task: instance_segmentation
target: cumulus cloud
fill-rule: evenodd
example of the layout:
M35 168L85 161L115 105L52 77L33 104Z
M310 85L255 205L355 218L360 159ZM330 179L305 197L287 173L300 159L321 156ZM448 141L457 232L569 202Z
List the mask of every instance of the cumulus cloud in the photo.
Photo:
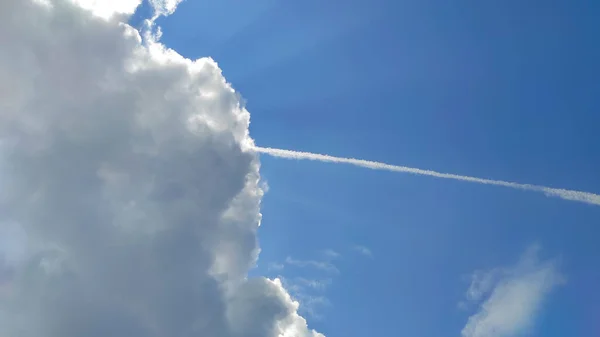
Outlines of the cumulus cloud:
M0 29L7 33L0 36L0 227L18 226L28 238L20 260L0 266L4 285L0 297L0 336L45 337L113 336L144 337L180 336L251 337L290 337L323 336L309 329L305 319L297 313L298 306L277 279L248 278L247 272L256 262L259 251L255 234L262 218L259 211L263 191L260 184L259 164L248 132L249 114L213 59L188 60L152 39L142 44L139 33L118 19L134 11L137 1L49 0L3 0L0 4Z
M496 268L486 271L478 271L473 274L471 284L466 294L467 300L474 303L481 303L476 313L471 316L462 331L462 337L503 337L519 335L531 329L538 313L547 295L557 286L565 282L565 278L558 272L556 260L541 261L538 257L539 246L529 247L515 266L509 267Z
M133 14L142 1L143 0L70 0L79 6L90 11L95 15L107 19L117 15L128 15ZM46 0L36 0L49 7L53 5L54 1Z

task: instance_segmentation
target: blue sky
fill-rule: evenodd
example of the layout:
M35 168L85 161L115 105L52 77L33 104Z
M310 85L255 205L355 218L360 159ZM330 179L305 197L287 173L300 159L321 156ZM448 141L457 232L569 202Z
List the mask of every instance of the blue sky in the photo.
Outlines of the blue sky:
M589 1L505 1L492 3L477 1L232 1L185 0L173 15L157 20L163 31L162 42L189 58L213 56L234 88L246 99L251 116L251 134L258 145L360 158L460 174L600 193L600 143L597 132L600 88L599 6ZM292 161L263 157L261 171L270 188L263 201L263 225L258 233L262 250L256 274L284 277L292 287L305 285L296 295L328 303L307 305L309 325L329 336L401 335L418 336L458 336L478 307L460 308L474 271L517 265L527 248L538 243L540 261L552 260L566 280L546 295L527 332L534 336L596 336L600 331L600 298L596 289L600 281L600 208L546 197L534 193L322 163ZM306 280L331 281L324 289L311 289ZM335 265L337 272L308 263L292 263L310 261ZM357 244L368 248L373 256L359 253ZM334 259L325 249L340 253Z

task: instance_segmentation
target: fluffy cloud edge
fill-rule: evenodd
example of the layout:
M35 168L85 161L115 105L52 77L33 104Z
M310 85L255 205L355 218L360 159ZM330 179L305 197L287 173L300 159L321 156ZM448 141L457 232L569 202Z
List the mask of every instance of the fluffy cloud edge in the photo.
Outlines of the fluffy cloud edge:
M220 336L274 336L279 337L324 336L308 328L306 320L297 313L298 306L278 279L247 278L247 270L255 264L259 249L256 241L261 195L259 163L248 133L249 115L213 59L188 60L150 36L143 44L140 34L121 20L135 11L140 1L50 0L7 0L0 5L0 27L13 33L0 38L5 49L0 54L0 75L12 83L3 82L0 121L1 154L4 163L0 208L7 211L0 218L2 227L13 220L24 228L32 245L26 262L17 263L10 293L0 298L0 334L30 336L43 332L48 336L101 335L109 329L132 336L155 336L202 331ZM158 13L171 14L180 1L153 1ZM190 226L197 221L204 227Z

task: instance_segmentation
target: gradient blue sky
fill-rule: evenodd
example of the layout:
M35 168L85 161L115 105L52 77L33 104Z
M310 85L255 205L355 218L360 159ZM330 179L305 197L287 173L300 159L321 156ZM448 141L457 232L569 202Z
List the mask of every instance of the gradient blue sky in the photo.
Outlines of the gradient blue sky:
M252 117L251 133L258 145L360 158L447 172L600 193L600 137L598 133L600 101L600 5L590 1L365 1L185 0L173 15L156 21L163 29L162 42L188 58L211 56L220 64L225 76L244 97ZM540 260L557 259L556 266L567 282L547 294L528 331L533 336L600 336L600 208L520 191L314 162L298 162L262 157L262 173L270 187L263 204L264 221L259 235L262 249L257 274L284 277L291 287L304 285L297 295L305 299L309 324L328 336L458 336L476 307L461 309L472 271L516 265L524 251L534 243L541 245ZM331 280L325 289L309 289L306 280ZM297 262L309 261L334 264L336 272ZM372 256L359 253L356 244L370 248ZM133 23L149 13L147 6L140 9ZM341 254L335 260L325 249Z

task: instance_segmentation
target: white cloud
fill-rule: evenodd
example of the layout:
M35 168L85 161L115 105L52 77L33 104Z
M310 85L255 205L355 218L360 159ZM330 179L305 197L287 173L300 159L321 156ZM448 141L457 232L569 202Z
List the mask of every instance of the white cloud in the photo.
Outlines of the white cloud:
M332 260L337 259L341 257L341 254L336 251L332 249L327 249L322 252L326 259Z
M278 280L247 277L248 269L255 265L259 250L256 234L261 218L259 208L263 193L259 183L259 161L251 150L254 141L248 136L249 114L241 105L237 93L227 84L215 62L210 59L188 60L152 40L143 45L137 32L116 20L106 20L77 7L71 0L51 0L47 6L33 0L3 0L0 4L0 30L11 33L0 35L0 155L2 166L0 173L0 228L12 223L21 226L27 235L27 254L5 274L8 291L0 291L0 336L45 337L112 336L151 337L196 335L222 337L290 337L323 336L308 329L306 321L297 312L298 306ZM97 12L130 13L136 2L122 1L89 1Z
M352 248L354 248L354 250L365 256L372 257L373 257L373 254L371 250L365 246L360 245L356 245Z
M483 300L477 312L471 316L462 331L462 337L501 337L514 336L528 331L532 326L546 296L557 286L564 282L564 278L557 269L557 264L555 260L542 261L538 259L539 246L533 246L528 249L515 266L506 268L496 268L486 272L479 271L474 274L471 285L466 295L469 301L476 302Z
M285 264L271 264L269 270L275 270L277 266L279 271L283 270L285 265L292 266L298 268L307 268L300 272L309 274L305 277L297 276L297 270L294 276L289 277L281 275L277 276L282 280L284 287L289 291L293 298L299 301L300 305L299 309L301 313L309 315L313 319L322 319L321 308L331 304L324 294L327 289L333 282L332 277L315 277L314 272L324 272L329 275L333 274L338 275L340 270L330 261L339 258L340 254L330 249L319 251L326 259L325 261L317 260L299 260L288 256L285 260Z
M296 282L306 287L317 290L325 290L332 283L332 279L331 278L321 279L309 279L300 277L296 279Z
M177 7L183 0L150 0L151 5L152 5L155 10L157 16L160 15L169 15L174 13Z
M115 15L130 15L134 13L137 7L141 4L142 0L70 0L81 7L91 11L98 16L107 19ZM43 3L52 5L58 1L47 0L43 0Z
M286 267L283 264L279 263L269 263L268 268L269 271L280 271L284 269Z
M471 276L471 283L468 289L466 295L468 301L474 302L478 301L491 290L497 280L501 275L502 269L499 268L486 271L475 271Z
M321 311L323 307L327 307L331 305L331 302L324 296L315 294L315 291L321 293L332 283L332 279L308 279L299 277L299 278L288 279L283 277L279 277L286 289L290 292L291 296L300 303L299 312L309 314L312 318L319 319L323 318Z
M285 261L286 264L291 265L298 267L309 267L329 272L334 273L340 273L336 266L331 263L327 261L305 260L294 259L294 258L288 256Z
M327 308L332 306L331 302L326 297L322 296L317 296L304 293L301 293L294 296L301 304L299 307L299 313L305 314L313 319L321 320L326 317L323 312Z

